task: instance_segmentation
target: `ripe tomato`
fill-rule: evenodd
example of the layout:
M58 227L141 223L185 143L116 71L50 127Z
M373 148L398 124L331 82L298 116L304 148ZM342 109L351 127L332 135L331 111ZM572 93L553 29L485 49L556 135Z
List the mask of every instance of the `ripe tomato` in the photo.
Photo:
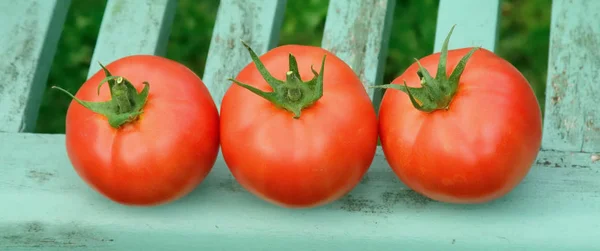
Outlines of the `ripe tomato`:
M247 65L239 74L225 94L221 106L221 148L224 159L235 179L246 189L255 195L271 203L288 208L313 207L326 204L339 198L354 188L366 172L374 158L377 142L377 122L375 110L364 87L358 77L347 64L331 53L318 47L295 45L284 45L271 50L259 57L247 46L254 62ZM314 72L312 66L320 66L322 70ZM262 76L260 69L265 70Z
M68 109L66 119L66 144L68 156L75 170L85 182L101 194L118 203L130 205L157 205L173 201L191 192L207 175L216 161L219 144L219 125L218 110L207 89L199 77L186 67L174 61L157 56L145 55L135 55L116 60L94 75L82 85ZM102 80L114 73L108 85L98 86Z
M419 60L423 68L416 62L385 88L394 88L385 92L380 106L379 127L382 148L390 166L402 182L415 191L432 199L452 203L483 203L502 197L518 185L526 175L535 160L541 144L541 111L533 91L528 82L520 72L508 62L491 52L481 48L465 48L447 51L447 45L452 29L441 52L427 56ZM410 96L415 98L412 103Z

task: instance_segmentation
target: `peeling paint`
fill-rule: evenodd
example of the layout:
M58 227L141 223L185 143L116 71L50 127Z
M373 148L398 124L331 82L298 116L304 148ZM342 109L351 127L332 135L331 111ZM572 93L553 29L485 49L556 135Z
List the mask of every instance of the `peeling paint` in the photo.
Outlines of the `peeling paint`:
M39 170L30 170L27 175L27 177L36 181L40 184L42 184L48 181L55 176L55 174L50 172Z
M82 227L77 224L73 223L55 226L55 225L50 226L38 221L31 221L27 222L23 222L11 227L0 227L0 250L11 250L17 248L83 248L100 245L103 243L110 243L115 241L115 239L101 236L92 229Z
M557 3L553 9L549 60L548 85L547 91L548 101L545 113L543 147L547 149L569 151L595 152L600 150L600 130L594 124L600 122L600 93L600 89L594 87L600 77L600 35L600 28L595 24L598 18L597 11L600 7L600 1L566 1Z
M246 190L232 177L230 177L230 178L226 180L219 183L219 188L229 191L234 192L241 192Z
M322 41L322 47L328 50L346 62L358 76L365 87L367 92L373 101L375 106L378 106L378 97L383 91L379 89L375 90L367 87L373 85L378 84L382 77L384 64L384 60L387 50L382 48L389 39L390 31L391 19L385 17L390 17L393 10L394 4L392 0L370 0L366 1L357 1L347 3L343 1L332 1L330 8L335 11L328 14Z
M26 106L28 102L33 83L37 60L35 57L44 43L44 37L39 35L44 31L36 17L40 7L39 3L34 1L29 4L24 11L26 17L19 20L11 29L7 34L12 34L12 40L8 41L7 47L0 49L0 56L3 60L0 63L0 131L18 131L21 127L21 123L26 120L25 115Z
M247 51L241 44L240 39L249 44L256 53L260 55L271 49L270 47L275 46L278 33L277 30L280 29L285 10L285 1L281 0L276 1L266 0L263 4L259 1L244 1L233 1L220 5L218 13L210 48L207 57L206 69L202 78L209 89L217 107L219 107L223 96L230 85L226 78L235 77L239 71L251 61Z
M430 203L435 201L416 192L410 189L402 189L395 191L386 191L381 194L378 199L370 198L365 198L355 195L350 194L345 196L339 200L341 204L339 208L345 211L352 212L359 212L369 214L393 214L395 206L419 209L424 208Z

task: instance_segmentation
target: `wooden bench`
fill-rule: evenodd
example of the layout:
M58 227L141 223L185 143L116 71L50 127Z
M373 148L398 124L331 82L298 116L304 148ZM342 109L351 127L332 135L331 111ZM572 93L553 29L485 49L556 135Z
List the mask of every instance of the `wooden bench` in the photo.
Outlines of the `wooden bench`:
M434 202L416 194L402 185L390 170L380 149L363 182L342 199L324 207L307 210L287 210L263 202L242 189L232 177L221 158L205 181L191 195L166 206L146 208L126 207L109 201L91 190L74 172L66 155L63 135L32 134L41 97L69 5L69 0L25 0L0 3L0 150L0 250L168 250L325 250L600 250L600 161L596 161L600 148L600 0L553 0L543 142L536 164L527 177L512 193L496 201L480 205L453 205ZM218 104L227 86L226 78L233 76L251 60L239 40L244 38L260 55L276 45L286 0L221 0L203 79ZM322 46L340 56L359 74L365 85L380 84L395 1L391 0L368 0L358 1L330 0ZM146 5L127 0L110 0L107 5L89 71L90 75L99 70L98 61L106 63L130 54L160 54L164 52L176 5L176 0L148 0ZM451 48L480 45L494 51L497 39L499 0L440 0L435 46L437 52L451 26L457 24L450 43ZM375 105L380 96L369 88Z

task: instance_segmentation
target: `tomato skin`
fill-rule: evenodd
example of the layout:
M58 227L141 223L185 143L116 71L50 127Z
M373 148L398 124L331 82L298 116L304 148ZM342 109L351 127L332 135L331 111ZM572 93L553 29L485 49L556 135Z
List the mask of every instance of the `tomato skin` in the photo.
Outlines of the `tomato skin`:
M324 72L323 96L311 106L303 110L299 119L294 119L291 112L276 107L269 101L237 85L231 85L223 97L221 108L221 149L225 161L235 179L247 190L266 201L286 208L314 207L326 204L339 198L353 189L365 174L374 158L377 142L377 120L375 110L360 80L348 65L333 54L318 47L295 45L285 45L273 49L259 57L270 73L277 79L284 80L289 69L288 62L289 52L297 58L300 75L304 82L312 78L311 64L318 73L322 63L323 55L327 55ZM258 72L255 63L250 63L237 75L236 80L253 86L264 91L272 91L272 89Z
M504 196L517 186L524 178L533 164L541 145L542 129L541 112L533 91L522 74L508 62L489 51L480 47L468 61L459 83L458 90L452 101L448 110L437 110L431 113L422 112L413 107L407 94L396 90L387 90L381 102L379 114L379 129L382 148L390 166L402 182L415 191L437 201L453 203L484 203ZM392 84L403 84L404 79L409 87L420 87L420 81L417 74L418 66L415 62L401 75L394 80ZM448 50L447 75L449 76L458 62L471 48ZM418 60L433 77L437 72L440 54L436 53Z
M139 92L143 89L142 81L148 81L150 86L148 100L138 120L128 123L117 129L111 127L104 116L93 112L73 100L69 106L66 117L66 145L68 155L76 172L90 186L101 194L115 202L127 205L149 206L163 204L179 199L190 192L201 183L216 161L219 144L219 121L217 108L204 84L191 70L176 62L162 57L147 55L135 55L118 59L105 67L115 76L121 76L129 80ZM104 71L99 71L83 84L74 96L84 101L110 101L110 94L108 84L103 85L98 95L97 90L98 85L105 76Z

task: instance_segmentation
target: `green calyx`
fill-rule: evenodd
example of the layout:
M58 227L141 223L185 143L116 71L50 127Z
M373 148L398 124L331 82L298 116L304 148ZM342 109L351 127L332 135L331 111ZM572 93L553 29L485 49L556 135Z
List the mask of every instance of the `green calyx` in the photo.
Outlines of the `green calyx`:
M311 67L314 76L311 80L304 82L301 79L296 59L292 54L289 54L289 71L287 72L285 81L274 78L267 70L263 63L259 59L255 53L246 43L242 41L243 45L247 48L252 59L261 75L273 90L272 92L265 92L254 87L231 78L227 79L269 101L277 107L288 111L292 113L295 119L299 119L302 110L312 105L322 97L323 93L323 80L324 66L326 55L323 58L319 74Z
M108 119L108 123L114 128L118 128L124 124L136 120L143 112L143 108L147 100L149 92L149 82L143 82L144 86L143 90L138 93L134 86L125 78L118 76L114 76L101 64L100 64L106 76L98 85L98 95L102 85L107 81L110 89L111 100L102 102L94 102L82 101L67 91L57 86L53 86L51 87L64 92L67 94L84 107L96 113L103 115Z
M420 79L421 87L408 87L405 80L404 85L392 84L381 85L372 87L379 88L390 88L402 91L408 95L414 107L419 110L425 112L431 112L442 109L445 110L449 109L450 104L458 88L459 80L467 62L472 55L480 47L474 47L459 61L451 75L447 78L446 67L449 39L455 26L454 24L451 29L444 42L441 50L437 73L434 79L430 74L420 63L416 58L415 60L419 67L417 73Z

